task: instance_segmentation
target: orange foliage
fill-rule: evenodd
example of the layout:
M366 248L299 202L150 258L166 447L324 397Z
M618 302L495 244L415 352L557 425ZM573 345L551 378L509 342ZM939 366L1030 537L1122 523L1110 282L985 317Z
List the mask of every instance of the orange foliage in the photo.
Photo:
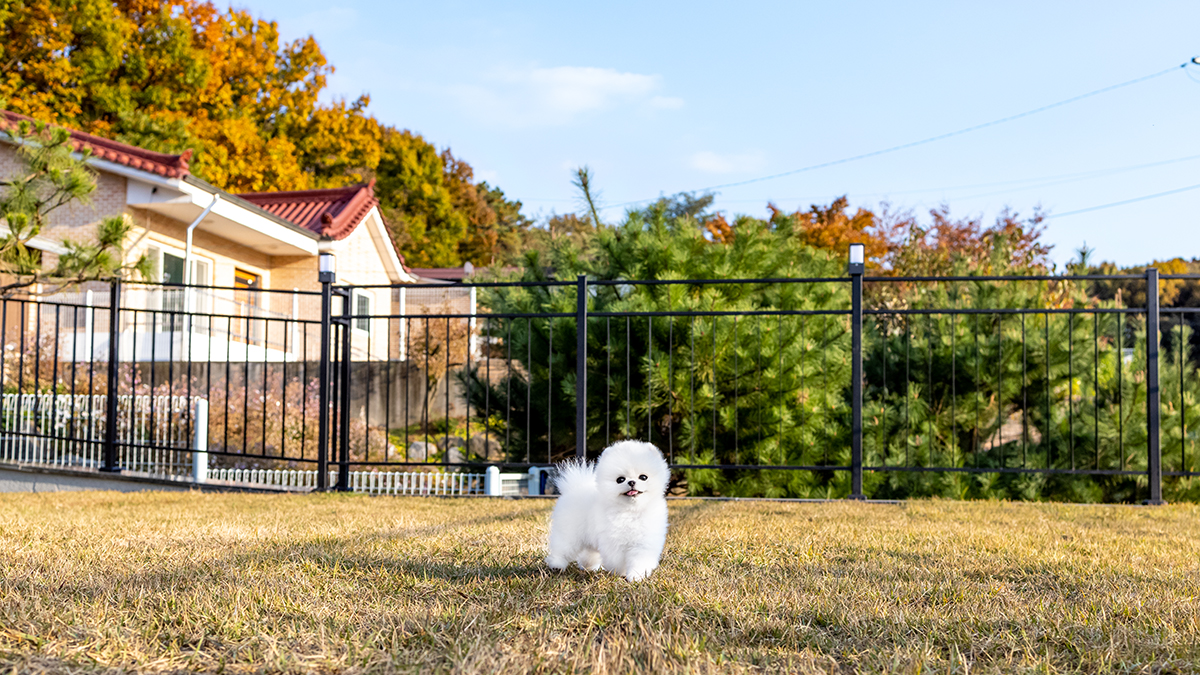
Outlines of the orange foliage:
M863 243L868 267L876 271L887 266L897 250L905 224L880 217L870 210L860 208L852 214L848 214L848 199L844 196L837 199L827 207L812 205L808 211L800 211L786 215L773 204L767 204L771 214L770 220L778 225L790 218L795 235L808 246L833 252L844 259L848 254L849 244Z
M1050 247L1040 242L1042 217L1037 214L1024 222L1014 213L1006 210L999 215L994 225L986 228L978 218L952 219L948 207L944 206L930 211L933 223L923 227L910 217L901 221L907 228L905 239L896 249L892 261L893 273L908 275L1015 274L1044 272L1049 266Z
M790 227L805 244L846 258L850 243L862 243L865 248L867 267L876 273L910 276L930 276L964 274L1014 274L1042 272L1049 268L1049 247L1041 242L1041 217L1039 213L1026 220L1020 220L1015 212L1003 211L992 226L984 226L979 218L952 218L946 205L930 211L932 223L923 226L910 212L889 212L886 207L879 213L863 208L850 212L848 200L844 195L827 206L813 205L807 210L786 214L773 204L767 204L774 227Z
M729 244L734 241L735 234L733 228L728 222L723 215L718 213L705 219L703 225L705 231L709 233L711 239L714 243Z
M338 187L377 178L376 191L394 234L409 262L423 266L457 266L465 260L488 265L499 248L496 207L511 212L513 205L497 190L476 183L469 165L412 133L391 128L366 113L369 97L324 103L318 99L333 69L312 36L289 42L281 40L277 24L240 9L220 9L212 2L199 0L24 0L14 3L0 0L0 108L157 151L177 154L192 149L191 172L225 190L240 192Z

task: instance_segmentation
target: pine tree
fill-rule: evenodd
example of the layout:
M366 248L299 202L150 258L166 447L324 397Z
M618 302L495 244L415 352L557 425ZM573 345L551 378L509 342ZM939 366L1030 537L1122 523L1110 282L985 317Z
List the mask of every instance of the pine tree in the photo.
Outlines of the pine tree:
M1 294L47 282L61 285L118 277L134 271L150 276L150 261L144 255L129 265L125 261L125 242L133 226L121 216L103 219L98 225L94 244L63 240L62 245L66 250L51 267L42 259L41 251L30 246L31 240L40 235L50 213L73 202L86 202L96 187L96 176L86 164L87 154L75 157L68 133L61 129L22 122L6 130L0 130L14 145L24 169L0 182L0 220L7 228L0 236L0 272L7 278L0 288Z
M597 453L608 443L625 437L653 441L677 464L812 465L845 463L845 407L842 393L849 371L847 324L843 318L820 314L848 303L846 284L765 283L629 285L622 280L708 280L838 276L840 263L799 243L788 228L749 218L738 219L732 243L709 242L695 218L671 217L663 209L631 214L620 226L600 229L590 247L582 249L567 239L551 248L549 261L536 254L527 258L523 280L546 280L545 264L554 270L552 279L568 281L583 273L589 278L588 453ZM478 367L466 380L475 408L511 409L511 461L557 461L575 452L575 289L569 285L494 289L484 294L480 302L496 314L548 313L566 315L548 319L492 319L487 328L521 364L509 379L487 389ZM846 490L835 472L694 469L685 474L691 491L725 494L823 495ZM684 311L710 313L694 317L671 316ZM603 313L634 313L622 318L603 317Z

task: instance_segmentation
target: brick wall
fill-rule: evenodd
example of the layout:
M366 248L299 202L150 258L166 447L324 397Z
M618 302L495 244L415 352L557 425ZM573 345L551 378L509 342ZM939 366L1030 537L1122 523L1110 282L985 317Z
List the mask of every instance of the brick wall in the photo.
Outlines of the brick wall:
M206 280L196 279L197 283L221 286L233 286L235 267L263 276L264 287L273 288L271 257L265 254L204 231L197 229L193 237L193 254L210 261L212 278ZM135 225L131 246L131 258L140 255L153 243L182 253L186 247L186 232L188 224L148 210L130 207L128 211Z
M97 189L84 201L74 201L49 213L47 225L40 234L56 243L65 239L82 243L95 242L95 225L104 218L121 214L125 211L126 197L126 178L106 173L99 173L97 177ZM0 177L7 179L23 173L25 166L18 156L15 147L7 143L0 142Z
M54 211L42 235L57 241L67 239L82 242L95 241L95 224L107 217L124 214L131 220L134 228L127 246L127 260L137 259L152 246L182 256L186 246L186 223L155 212L127 205L127 180L122 176L98 172L97 188L86 202L76 202ZM261 276L266 289L316 291L320 289L317 277L317 256L271 256L198 229L194 234L193 253L210 264L210 278L194 280L198 284L228 287L233 285L235 269L239 268ZM363 222L346 239L331 243L331 250L337 255L338 281L343 284L364 285L385 285L391 283L382 256L371 235L369 223ZM277 315L291 316L297 308L301 318L317 317L319 313L319 299L314 296L299 296L298 301L291 293L265 294L262 306ZM387 320L372 321L371 331L354 331L353 342L356 353L369 349L373 358L387 358ZM390 288L358 290L371 297L372 314L390 314L396 311L396 295ZM12 145L0 143L0 176L8 177L20 172L22 165ZM232 292L214 291L217 297L232 296ZM54 256L46 255L46 261L52 265Z

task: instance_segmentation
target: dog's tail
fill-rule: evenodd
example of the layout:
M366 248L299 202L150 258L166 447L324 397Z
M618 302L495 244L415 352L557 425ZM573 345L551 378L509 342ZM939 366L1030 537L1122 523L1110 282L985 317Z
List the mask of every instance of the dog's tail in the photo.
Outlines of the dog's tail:
M585 461L577 459L570 459L558 465L554 483L560 495L575 494L595 489L595 478L594 467Z

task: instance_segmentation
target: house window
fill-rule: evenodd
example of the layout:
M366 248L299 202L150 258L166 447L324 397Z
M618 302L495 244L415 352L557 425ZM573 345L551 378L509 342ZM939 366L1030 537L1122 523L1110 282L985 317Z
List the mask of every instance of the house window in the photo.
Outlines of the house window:
M364 293L355 293L355 327L359 330L366 331L370 331L371 295Z
M161 272L160 279L162 283L178 285L186 282L184 271L184 258L173 254L163 252L162 257Z
M184 276L185 260L183 252L169 249L156 245L152 245L147 248L146 254L157 273L157 281L164 284L178 285L186 283L188 279ZM211 284L210 269L210 261L193 256L191 264L191 284L206 285Z
M261 289L261 276L235 267L234 274L234 287L240 290Z
M148 303L148 308L160 310L162 315L153 315L152 319L156 322L155 330L163 330L174 331L183 330L184 319L183 312L207 312L210 305L206 292L192 298L191 308L187 306L185 291L181 289L162 288L149 291L157 297ZM146 254L157 274L157 280L164 285L171 286L183 285L190 280L184 274L186 260L182 251L167 248L156 244L147 247ZM210 283L210 261L193 257L191 264L191 284L206 285Z
M255 321L261 314L260 309L263 305L261 297L262 281L261 276L244 270L234 268L234 297L235 303L234 314L241 318L231 322L232 338L252 344L258 344L262 339L265 327L262 321Z
M235 302L243 309L249 308L255 310L263 306L260 290L262 289L262 276L235 267L234 274L234 292ZM245 315L255 315L252 311Z

